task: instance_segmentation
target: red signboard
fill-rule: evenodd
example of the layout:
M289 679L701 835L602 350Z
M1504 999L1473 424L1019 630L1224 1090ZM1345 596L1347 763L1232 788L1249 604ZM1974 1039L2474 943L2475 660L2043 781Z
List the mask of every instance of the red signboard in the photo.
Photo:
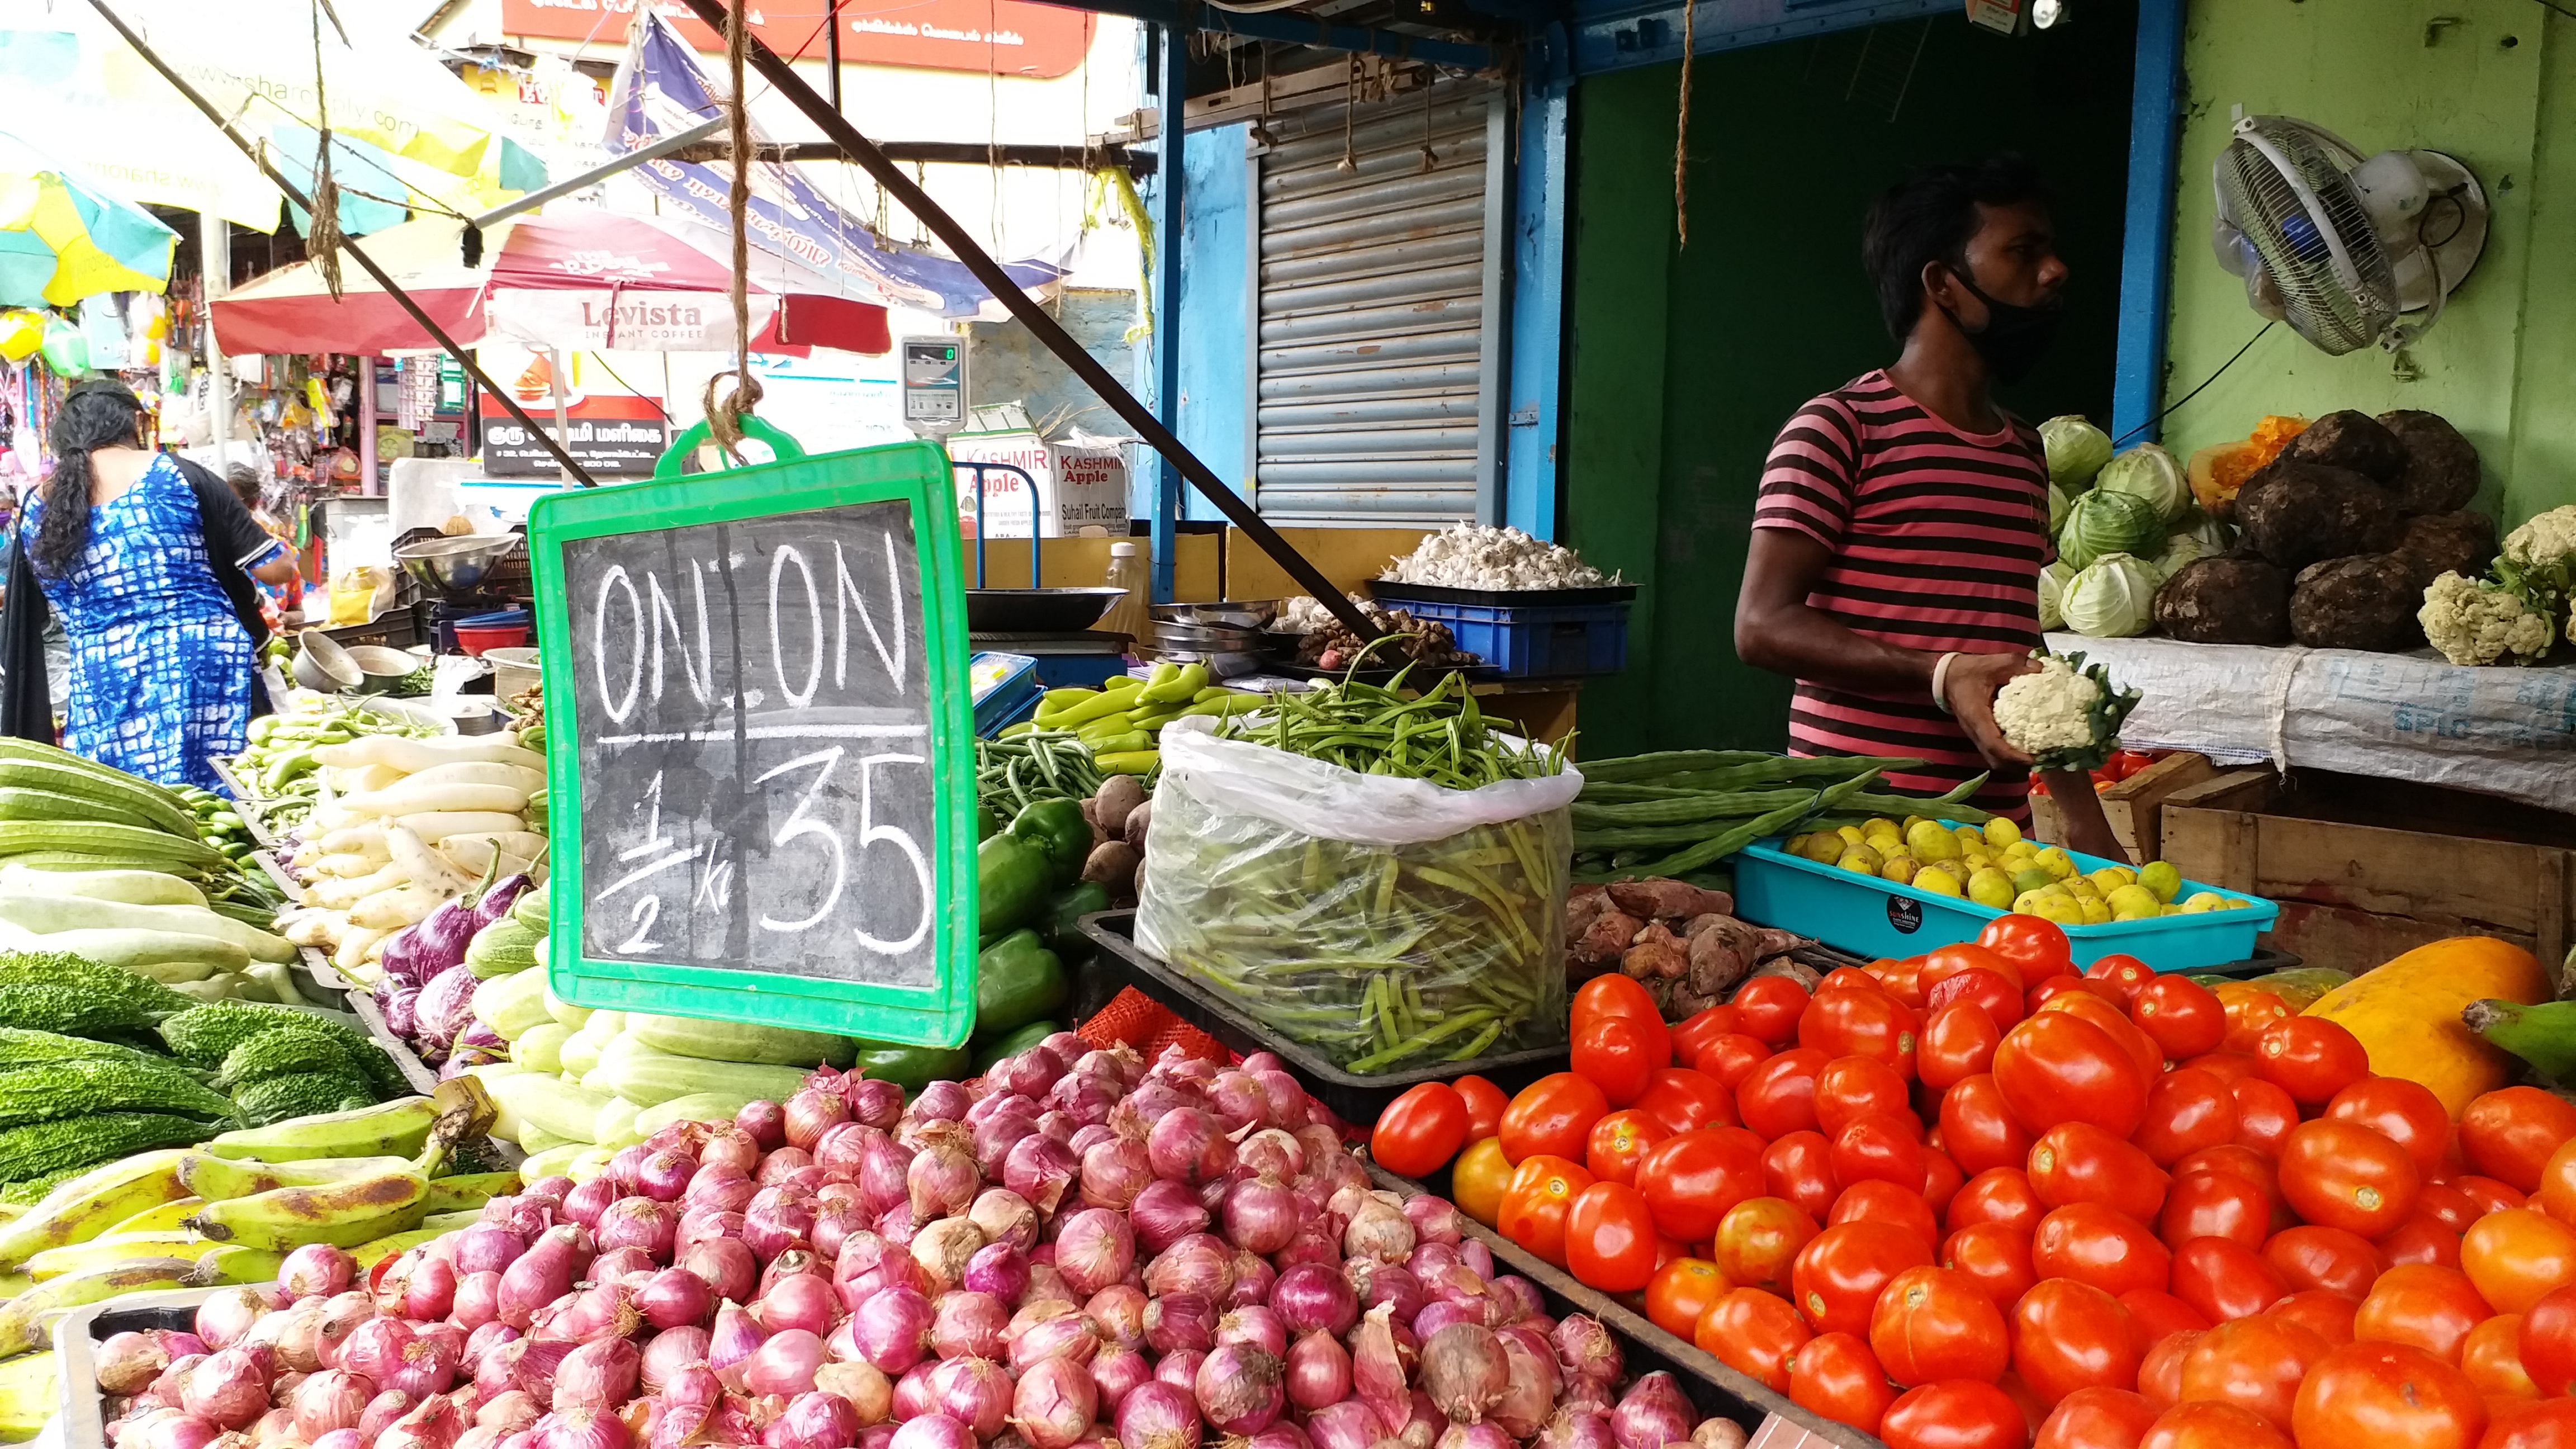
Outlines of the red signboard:
M1046 79L1068 74L1082 62L1091 39L1093 17L1087 12L1018 0L846 0L840 9L841 49L844 62L955 70ZM622 42L638 0L502 0L502 30L509 35L616 44ZM752 32L779 54L818 59L826 54L826 0L752 0ZM722 53L721 39L678 0L651 0L659 14L702 53Z

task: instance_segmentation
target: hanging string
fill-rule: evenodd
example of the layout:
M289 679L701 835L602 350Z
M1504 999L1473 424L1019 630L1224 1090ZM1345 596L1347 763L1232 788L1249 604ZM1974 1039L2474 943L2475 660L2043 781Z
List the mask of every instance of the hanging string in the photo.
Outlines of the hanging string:
M1359 102L1359 60L1355 54L1350 58L1346 81L1345 122L1345 153L1335 169L1344 173L1355 173L1357 169L1354 136L1356 108Z
M1686 193L1693 54L1695 50L1695 14L1697 0L1684 0L1684 40L1679 83L1678 122L1674 176L1678 247L1686 250L1688 231Z
M311 13L316 89L318 151L306 240L313 266L336 304L344 297L339 255L342 239L337 217L340 193L333 176L332 152L333 142L324 83L321 0L315 0Z
M747 108L747 11L750 0L736 0L728 12L725 38L730 86L729 136L734 169L727 203L733 242L729 293L737 340L734 386L720 402L716 388L727 373L719 372L708 379L703 400L710 436L738 466L746 461L740 450L742 417L751 413L763 398L763 386L748 366L750 323L747 287L749 252L747 221L753 148Z

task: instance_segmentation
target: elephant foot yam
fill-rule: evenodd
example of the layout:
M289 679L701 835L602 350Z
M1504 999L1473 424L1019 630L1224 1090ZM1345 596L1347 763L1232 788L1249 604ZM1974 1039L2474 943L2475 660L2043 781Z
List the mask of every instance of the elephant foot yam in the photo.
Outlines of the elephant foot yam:
M2282 642L2291 636L2289 609L2291 582L2287 573L2258 557L2234 555L2197 560L2184 566L2159 589L2154 604L2155 623L2169 636L2190 642L2267 645Z
M2420 592L2447 571L2474 579L2484 574L2498 553L2497 525L2490 516L2464 510L2420 515L2407 519L2395 554L2408 564L2415 589Z
M2410 515L2446 513L2466 507L2479 487L2479 460L2475 447L2440 415L2422 410L2398 410L2381 414L2378 419L2400 442L2405 462L2391 487L2402 513Z
M2384 486L2395 485L2407 464L2407 453L2397 434L2382 422L2356 410L2339 410L2320 418L2288 443L2279 454L2280 460L2348 469Z
M2236 501L2236 520L2241 530L2240 543L2272 564L2295 573L2313 563L2360 554L2386 552L2397 544L2402 525L2392 495L2367 477L2350 469L2291 460L2286 455L2246 486Z
M2376 554L2335 559L2310 566L2297 576L2289 606L2293 637L2308 647L2382 651L2409 649L2424 641L2417 615L2421 600L2408 563L2394 555Z

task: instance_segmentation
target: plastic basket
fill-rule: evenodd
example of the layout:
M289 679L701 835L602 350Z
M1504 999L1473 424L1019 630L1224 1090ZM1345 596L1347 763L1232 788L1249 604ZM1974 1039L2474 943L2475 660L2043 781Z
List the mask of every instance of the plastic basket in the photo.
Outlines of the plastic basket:
M1988 922L2008 912L1788 855L1776 837L1747 847L1735 861L1736 902L1744 917L1814 938L1867 958L1907 957L1974 938ZM2204 970L2254 958L2257 938L2279 917L2278 904L2243 892L2219 892L2252 903L2248 908L2065 928L2077 968L2110 954L2128 954L2160 972ZM2068 852L2087 872L2116 862ZM2176 898L2217 888L2185 880Z
M1506 678L1558 678L1619 672L1626 665L1629 600L1597 597L1621 590L1568 591L1574 600L1554 593L1499 594L1380 583L1372 586L1374 596L1387 605L1403 608L1420 620L1441 622L1451 630L1460 649L1476 654L1487 668Z

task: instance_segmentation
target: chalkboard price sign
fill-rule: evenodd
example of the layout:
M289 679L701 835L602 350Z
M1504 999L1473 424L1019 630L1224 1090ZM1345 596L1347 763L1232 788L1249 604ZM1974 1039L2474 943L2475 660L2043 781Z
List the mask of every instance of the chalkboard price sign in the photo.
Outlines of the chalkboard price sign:
M882 1040L955 1046L972 1028L974 924L971 734L961 580L947 461L934 446L911 443L708 475L548 495L531 512L548 736L554 865L549 969L556 995L581 1005L799 1026Z

